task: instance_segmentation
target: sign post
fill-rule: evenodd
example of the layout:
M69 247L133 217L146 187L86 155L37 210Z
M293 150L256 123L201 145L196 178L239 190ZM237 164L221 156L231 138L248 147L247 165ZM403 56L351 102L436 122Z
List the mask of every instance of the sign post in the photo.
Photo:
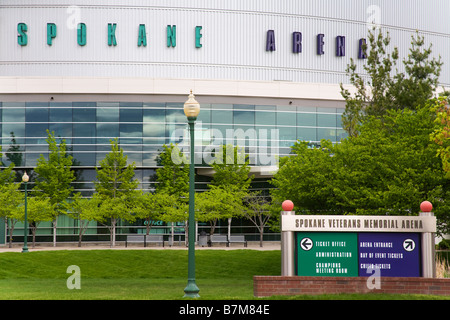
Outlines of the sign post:
M295 263L293 255L295 250L294 233L293 231L287 231L282 231L281 238L281 274L284 276L295 276ZM291 201L287 200L282 203L283 210L281 214L283 220L283 216L295 216L295 212L291 210L293 210L294 205Z
M283 211L281 217L282 245L282 276L341 276L350 277L367 276L369 269L379 272L380 276L395 277L416 277L435 278L434 248L434 234L436 230L436 218L431 212L431 203L425 202L421 204L421 212L419 216L367 216L315 215L295 215L293 203L287 199L283 204Z
M436 276L435 255L434 232L425 232L421 234L422 248L422 259L423 277L428 278L435 278ZM420 206L421 211L418 216L425 217L434 217L434 215L431 211L432 209L432 205L429 201L424 201Z

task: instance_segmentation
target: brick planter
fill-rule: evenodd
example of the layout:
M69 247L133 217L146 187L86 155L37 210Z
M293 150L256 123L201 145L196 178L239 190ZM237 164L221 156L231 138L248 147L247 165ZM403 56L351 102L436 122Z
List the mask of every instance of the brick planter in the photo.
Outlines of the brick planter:
M380 293L403 294L419 294L442 295L450 295L450 279L411 278L401 277L382 277L380 280L380 289L369 289L367 285L368 277L313 277L295 276L291 277L281 276L254 276L254 297L263 297L277 295L309 295L328 294L351 293Z

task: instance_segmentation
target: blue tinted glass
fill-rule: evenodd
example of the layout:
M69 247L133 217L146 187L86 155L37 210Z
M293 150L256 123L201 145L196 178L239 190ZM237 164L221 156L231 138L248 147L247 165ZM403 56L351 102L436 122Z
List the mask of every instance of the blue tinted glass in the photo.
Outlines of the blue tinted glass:
M114 103L110 102L112 103L97 103L97 121L100 122L118 122L119 120L119 103Z
M49 111L49 121L52 122L72 122L72 108L51 108Z
M47 133L46 131L48 128L48 124L41 124L27 123L26 126L26 136L29 137L47 137Z
M70 123L51 123L50 122L49 127L50 132L54 132L55 136L58 137L71 138L72 136L72 124Z
M3 103L2 118L2 122L25 122L25 103Z
M2 137L9 137L13 134L16 138L16 142L20 144L24 144L25 130L25 123L16 124L10 123L3 123L2 126Z
M161 123L165 123L166 110L164 109L144 109L143 112L143 122Z
M76 137L85 137L90 139L83 139L86 141L92 141L95 139L96 135L96 124L94 123L74 123L73 126L73 136Z
M336 129L320 128L318 128L317 131L318 139L319 141L323 139L328 140L329 140L332 142L336 142Z
M234 110L233 113L233 122L235 125L238 124L249 124L251 125L255 123L255 115L254 111L238 111Z
M26 103L26 121L29 122L48 122L49 119L48 104L49 103L31 102L30 103Z
M143 118L143 110L141 109L125 108L121 108L120 111L120 121L123 122L142 122Z
M256 111L255 114L255 124L258 125L275 125L276 123L276 115L275 111L276 107L274 106L255 106Z
M92 108L74 108L73 111L73 121L76 122L95 122L96 120L96 109Z
M337 122L336 119L336 114L317 114L317 126L320 127L336 127Z
M211 118L213 124L232 124L233 122L233 112L230 110L212 110Z
M181 107L174 109L167 109L166 112L166 122L177 123L187 123L187 119L184 113L183 106L183 104L181 104ZM174 104L170 104L173 106L174 106ZM168 106L169 108L169 103Z
M278 127L283 126L296 126L296 110L294 107L278 106L277 108L276 119L276 123Z
M142 137L142 124L127 124L121 123L120 126L120 137Z
M317 141L317 135L316 128L297 128L297 139L301 141Z
M100 122L96 124L96 127L97 137L106 137L112 139L119 137L119 123L100 123Z

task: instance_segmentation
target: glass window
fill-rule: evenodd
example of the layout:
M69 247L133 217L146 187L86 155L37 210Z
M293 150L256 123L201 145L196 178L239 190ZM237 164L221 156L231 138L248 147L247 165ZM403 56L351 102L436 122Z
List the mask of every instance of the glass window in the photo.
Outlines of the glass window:
M74 123L73 126L73 131L74 143L78 143L79 142L75 142L75 138L77 138L81 137L84 139L79 139L77 140L81 143L94 143L96 135L96 124L94 123Z
M144 109L143 112L143 122L158 123L163 124L165 123L166 111L165 109Z
M212 104L211 107L211 120L213 125L218 124L232 124L233 122L233 118L232 105L226 104Z
M211 122L211 110L206 109L206 110L202 108L198 117L196 123L210 124Z
M97 103L97 121L100 122L118 122L119 120L119 103L107 102L109 103Z
M318 128L317 131L318 139L319 141L323 139L329 140L332 142L336 142L336 129L322 128Z
M297 125L300 126L316 126L317 124L317 117L316 113L298 113L297 116Z
M276 111L275 113L276 107L274 106L257 106L259 105L255 106L255 124L258 125L275 125L276 123Z
M302 128L298 127L297 130L297 139L301 141L317 141L317 129L315 128Z
M142 137L142 124L132 124L120 123L120 136L121 138L126 137L132 138L137 137Z
M48 124L40 124L30 123L26 123L26 137L47 137L47 133L46 131L48 128Z
M163 124L159 124L144 123L143 126L143 133L144 137L156 137L163 138L164 140L165 134L165 125Z
M167 106L168 108L170 107L175 109L168 109L166 111L166 122L169 123L187 123L187 118L184 113L183 106L183 104L168 104Z
M102 123L98 122L96 125L96 129L97 137L103 137L113 139L119 137L119 123Z
M25 122L25 103L8 103L4 102L2 108L3 106L2 118L2 122Z
M336 122L336 114L317 114L317 126L320 127L336 127L337 123Z
M76 122L95 122L96 120L96 103L94 102L74 102L73 105L73 121Z
M72 124L70 123L66 123L62 122L64 123L51 123L49 124L49 128L50 132L54 132L55 137L70 138L72 137Z
M277 110L276 117L277 125L278 127L283 126L296 126L296 110L294 107L278 106L277 105Z
M14 135L18 144L24 144L25 142L24 137L25 139L25 123L14 124L12 123L3 123L2 126L2 137L9 137L12 135Z
M296 129L295 127L278 127L279 131L280 147L291 146L297 140Z
M34 102L29 102L31 103L26 103L26 121L29 122L48 122L49 118L48 105L48 103Z
M123 122L142 122L143 118L143 113L142 109L124 108L121 107L120 110L120 121Z
M234 105L233 116L233 123L236 124L245 124L254 125L255 121L255 117L254 106L252 105ZM244 110L249 110L247 111Z
M52 122L72 122L72 108L50 108L49 113L49 121Z

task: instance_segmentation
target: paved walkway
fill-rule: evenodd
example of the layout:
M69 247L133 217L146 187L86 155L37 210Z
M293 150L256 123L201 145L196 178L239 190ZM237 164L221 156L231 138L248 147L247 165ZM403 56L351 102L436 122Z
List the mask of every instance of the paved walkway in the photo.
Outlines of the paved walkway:
M159 245L151 244L144 248L143 245L131 245L126 248L123 244L119 244L111 248L109 244L83 243L81 248L76 245L78 244L71 244L57 243L57 247L53 247L52 243L38 244L33 249L30 243L28 245L29 252L61 250L189 250L186 246L182 245L178 246L178 245L170 247L168 246L163 247ZM196 246L195 250L240 250L244 249L249 250L257 250L261 251L276 250L280 250L281 246L280 242L265 242L262 247L259 246L259 242L250 242L246 248L241 244L233 244L229 247L222 245L216 245L213 247L206 247ZM21 252L23 244L18 243L9 248L8 245L0 246L0 253L5 252Z

